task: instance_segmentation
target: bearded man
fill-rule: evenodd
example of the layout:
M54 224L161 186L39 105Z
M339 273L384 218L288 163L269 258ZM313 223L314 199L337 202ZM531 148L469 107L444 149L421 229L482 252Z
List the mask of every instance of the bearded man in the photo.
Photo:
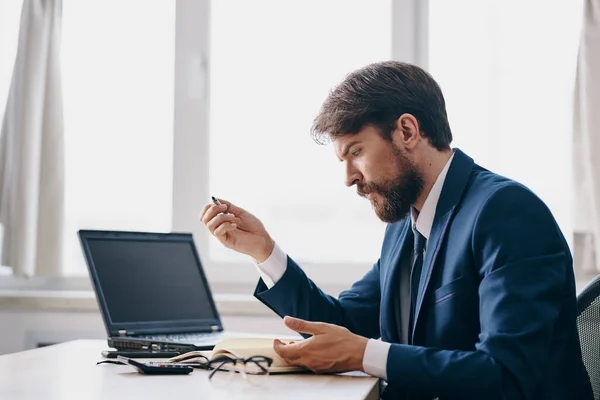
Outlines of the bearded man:
M590 381L583 364L576 322L576 298L572 258L569 247L548 207L524 185L485 170L459 149L451 149L452 136L440 87L428 73L415 66L394 61L371 64L348 75L329 95L315 120L312 132L317 141L330 140L340 161L346 165L346 184L370 201L378 218L388 223L379 259L361 280L335 298L323 293L273 240L259 220L249 212L222 199L222 205L206 204L200 219L225 246L252 257L261 275L254 295L283 318L287 326L307 338L292 344L274 343L275 350L290 364L303 365L316 372L362 371L388 381L383 398L426 399L593 399ZM515 132L508 132L517 147L521 133L515 125Z

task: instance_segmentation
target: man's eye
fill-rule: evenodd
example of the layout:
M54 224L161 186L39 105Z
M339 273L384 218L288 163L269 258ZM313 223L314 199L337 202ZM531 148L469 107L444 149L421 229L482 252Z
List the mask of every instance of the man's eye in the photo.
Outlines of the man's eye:
M356 149L358 150L354 150L352 153L353 156L356 157L359 155L360 151L360 149Z

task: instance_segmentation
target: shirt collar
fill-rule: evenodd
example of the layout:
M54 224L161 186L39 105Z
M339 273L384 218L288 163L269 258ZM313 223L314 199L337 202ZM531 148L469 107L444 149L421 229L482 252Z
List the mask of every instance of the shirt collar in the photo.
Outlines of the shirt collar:
M454 156L454 152L438 176L429 194L424 203L421 211L419 212L413 207L411 207L411 221L413 229L416 230L423 235L426 240L428 240L431 232L437 206L445 180L448 171Z

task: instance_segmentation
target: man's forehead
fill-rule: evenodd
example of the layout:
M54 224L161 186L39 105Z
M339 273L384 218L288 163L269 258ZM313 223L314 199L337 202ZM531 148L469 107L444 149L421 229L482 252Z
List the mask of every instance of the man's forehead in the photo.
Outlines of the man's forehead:
M337 135L332 138L332 142L336 148L343 148L343 146L352 141L359 140L361 139L360 131L359 133L347 134L343 134Z
M341 149L343 145L348 139L347 135L340 135L338 136L332 136L331 141L333 148L336 153Z

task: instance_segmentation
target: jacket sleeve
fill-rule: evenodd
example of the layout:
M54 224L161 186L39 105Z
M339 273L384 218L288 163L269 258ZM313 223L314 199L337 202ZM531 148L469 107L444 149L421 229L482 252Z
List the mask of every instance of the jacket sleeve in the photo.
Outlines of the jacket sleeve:
M566 296L571 295L566 275L572 272L572 260L566 243L549 210L535 195L525 188L516 184L496 190L484 203L475 221L471 246L480 281L479 292L480 334L474 351L453 351L395 344L391 345L387 367L388 382L422 395L468 399L532 399L539 383L551 349L550 345L554 328Z
M343 326L356 334L370 338L378 338L380 334L379 322L380 292L380 270L379 261L368 271L362 279L353 284L350 289L342 292L337 299L321 291L306 275L298 265L288 256L286 270L283 276L270 290L260 279L253 295L268 307L282 317L287 315L311 321L325 322Z

